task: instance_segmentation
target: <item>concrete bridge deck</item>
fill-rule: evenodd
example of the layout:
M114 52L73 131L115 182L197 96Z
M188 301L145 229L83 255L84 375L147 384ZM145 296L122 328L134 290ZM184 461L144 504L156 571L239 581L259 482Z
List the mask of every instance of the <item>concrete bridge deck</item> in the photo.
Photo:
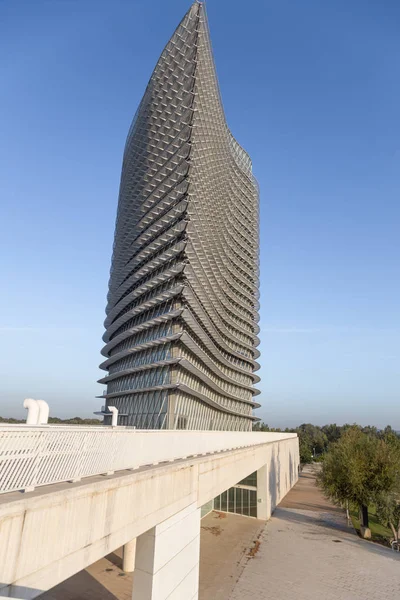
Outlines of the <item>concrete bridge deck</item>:
M248 560L247 555L265 526L265 521L233 514L211 512L201 520L199 580L199 600L227 600L235 587L236 582ZM141 600L132 596L132 590L134 573L124 573L122 569L122 547L115 552L104 558L40 596L40 600Z
M400 554L358 538L352 528L348 526L343 511L329 502L315 485L315 475L312 468L305 468L298 482L284 498L266 526L264 521L223 513L210 513L201 522L200 578L199 600L260 600L273 598L277 600L299 599L316 600L323 598L330 600L391 600L400 596ZM132 600L132 574L123 574L121 550L107 557L41 596L39 600ZM252 551L255 541L261 542L256 552Z
M148 466L143 465L135 470L121 470L110 475L95 475L73 483L63 482L43 485L45 473L35 475L42 486L27 494L16 492L5 493L0 498L0 596L29 599L37 596L119 548L137 539L134 588L141 599L162 600L184 597L188 600L198 597L198 580L200 517L200 507L254 471L258 472L257 495L257 511L260 518L267 519L278 503L298 479L298 440L294 434L258 434L234 432L168 432L169 436L132 435L132 444L142 443L142 455L135 454L135 462L143 456L152 456L157 463L167 456L170 462ZM162 441L162 451L154 452L154 441ZM231 434L228 447L233 449L223 450L227 433ZM52 457L52 477L57 476L56 463ZM37 463L40 469L47 469L40 456ZM124 440L124 447L129 455L130 445ZM201 456L186 457L202 451ZM120 458L114 453L115 464ZM192 434L193 444L187 434Z

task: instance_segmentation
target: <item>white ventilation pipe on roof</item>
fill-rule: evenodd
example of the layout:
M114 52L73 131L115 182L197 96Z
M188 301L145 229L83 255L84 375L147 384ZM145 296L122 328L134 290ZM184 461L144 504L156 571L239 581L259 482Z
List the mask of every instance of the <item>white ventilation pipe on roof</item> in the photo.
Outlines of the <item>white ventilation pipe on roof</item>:
M38 419L37 424L46 424L48 423L49 411L49 406L47 402L43 400L40 399L36 401L38 405L39 409Z
M28 410L28 412L26 420L26 424L29 425L35 425L38 423L39 411L39 406L36 400L35 400L31 398L26 398L23 403L23 407Z
M116 407L112 406L108 406L108 410L112 413L112 420L111 425L114 427L116 427L118 423L118 410Z

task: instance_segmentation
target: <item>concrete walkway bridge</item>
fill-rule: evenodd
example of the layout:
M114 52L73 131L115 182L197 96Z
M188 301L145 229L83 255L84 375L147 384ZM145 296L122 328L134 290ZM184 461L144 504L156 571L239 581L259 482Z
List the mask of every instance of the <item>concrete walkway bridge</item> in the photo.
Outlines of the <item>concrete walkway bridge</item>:
M199 551L201 507L256 471L257 518L266 520L280 501L297 481L299 463L298 440L296 434L276 433L210 431L156 431L104 426L0 425L0 597L27 599L34 598L120 547L124 546L124 571L134 571L132 595L141 600L194 600L198 598Z

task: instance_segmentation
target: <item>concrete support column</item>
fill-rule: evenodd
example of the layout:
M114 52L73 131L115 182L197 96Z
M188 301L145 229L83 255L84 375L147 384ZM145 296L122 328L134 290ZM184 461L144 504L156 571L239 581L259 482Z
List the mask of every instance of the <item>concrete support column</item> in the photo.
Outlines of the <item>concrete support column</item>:
M257 519L268 520L271 515L271 503L269 490L268 467L269 466L265 465L257 471Z
M168 393L168 405L166 421L166 428L169 429L174 429L175 419L176 394L172 393ZM172 369L171 378L171 380L174 379L176 380L176 374L175 376Z
M134 571L135 567L136 542L136 538L135 538L123 546L123 559L122 570L127 573L130 573Z
M135 570L133 581L133 600L140 600L198 600L198 592L200 540L200 516L201 510L194 503L148 531L137 538Z

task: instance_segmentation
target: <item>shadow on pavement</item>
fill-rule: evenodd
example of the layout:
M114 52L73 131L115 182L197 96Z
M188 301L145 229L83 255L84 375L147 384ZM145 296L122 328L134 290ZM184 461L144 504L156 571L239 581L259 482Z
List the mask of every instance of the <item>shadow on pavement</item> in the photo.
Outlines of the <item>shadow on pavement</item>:
M356 544L359 549L382 557L400 562L400 552L394 552L390 549L372 542L359 538L353 528L347 524L344 513L341 519L337 513L306 511L301 511L283 508L278 507L274 513L273 518L294 523L307 523L321 527L320 536L327 536L332 535L332 540L337 537L343 543ZM307 535L317 536L318 535L315 531L310 530Z
M71 577L38 597L41 600L80 600L84 598L92 598L98 600L118 600L118 598L97 581L94 577L84 570Z

